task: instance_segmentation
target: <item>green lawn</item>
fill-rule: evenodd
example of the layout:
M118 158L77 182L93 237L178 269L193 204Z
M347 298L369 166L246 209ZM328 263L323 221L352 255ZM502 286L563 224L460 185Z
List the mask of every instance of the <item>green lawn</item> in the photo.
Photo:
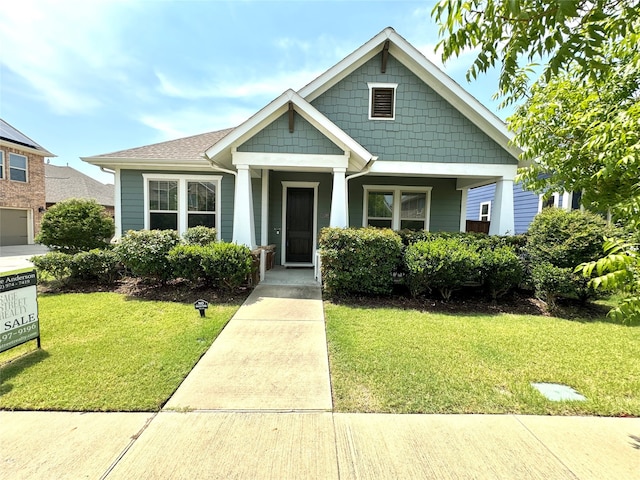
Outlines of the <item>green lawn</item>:
M89 294L73 294L39 295L38 299L42 346L42 350L35 350L35 340L0 354L0 409L68 410L85 411L156 411L164 404L235 312L240 305L210 305L205 318L201 318L191 304L136 300L114 293L93 293Z
M499 413L603 415L609 416L640 415L640 326L627 326L598 321L573 321L550 317L503 314L495 315L448 315L390 308L361 308L325 303L325 310L335 410L345 412L443 413ZM551 382L569 385L588 398L583 402L554 402L547 400L530 386L530 382Z

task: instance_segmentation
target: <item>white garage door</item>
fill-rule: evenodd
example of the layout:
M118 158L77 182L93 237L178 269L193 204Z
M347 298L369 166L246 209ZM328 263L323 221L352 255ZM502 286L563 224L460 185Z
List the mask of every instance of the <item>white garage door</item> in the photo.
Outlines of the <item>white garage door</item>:
M0 246L24 245L28 243L28 210L10 209L4 209L0 208Z

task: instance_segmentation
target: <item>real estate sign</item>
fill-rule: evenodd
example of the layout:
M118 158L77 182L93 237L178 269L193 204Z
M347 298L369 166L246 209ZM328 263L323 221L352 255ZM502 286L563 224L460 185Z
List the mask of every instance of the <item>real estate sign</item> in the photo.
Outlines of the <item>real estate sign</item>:
M4 351L33 339L38 339L38 348L40 344L40 337L37 302L37 281L36 270L29 272L0 276L0 352Z

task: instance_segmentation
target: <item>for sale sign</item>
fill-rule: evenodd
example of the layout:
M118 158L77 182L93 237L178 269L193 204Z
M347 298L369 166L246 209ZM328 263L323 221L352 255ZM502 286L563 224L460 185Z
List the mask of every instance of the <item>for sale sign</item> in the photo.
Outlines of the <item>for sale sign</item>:
M37 281L36 270L29 272L0 276L0 352L4 351L26 342L38 338L38 347L40 334L39 327L37 301Z

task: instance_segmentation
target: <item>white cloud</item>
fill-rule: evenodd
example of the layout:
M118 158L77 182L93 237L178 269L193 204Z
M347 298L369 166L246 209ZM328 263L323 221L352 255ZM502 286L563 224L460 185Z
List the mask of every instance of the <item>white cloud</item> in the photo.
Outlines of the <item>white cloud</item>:
M117 69L125 66L129 62L120 47L117 35L117 15L122 12L123 6L129 7L126 2L56 0L22 0L0 10L0 43L2 47L1 63L30 86L43 101L56 113L65 114L86 112L100 105L103 101L91 91L97 82L113 80Z
M168 74L156 71L156 76L159 82L157 89L160 93L171 97L192 100L210 98L224 98L228 99L237 98L255 98L265 97L269 99L275 98L289 88L296 90L301 88L321 74L321 71L300 70L295 72L282 72L270 77L262 75L258 78L245 79L233 78L241 75L237 71L221 79L214 79L207 82L201 82L195 83L187 81L182 81L170 78Z
M161 113L150 113L140 115L137 120L158 132L158 141L169 140L197 134L212 131L238 126L256 112L256 109L235 107L220 109L222 113L205 111L189 108L176 111L169 111Z

